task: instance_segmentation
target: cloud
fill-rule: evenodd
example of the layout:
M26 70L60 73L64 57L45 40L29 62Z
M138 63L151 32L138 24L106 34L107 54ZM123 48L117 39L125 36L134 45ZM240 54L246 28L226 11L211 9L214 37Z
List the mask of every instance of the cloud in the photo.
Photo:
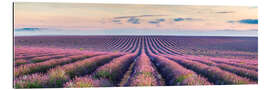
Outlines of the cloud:
M112 20L112 22L122 22L119 20Z
M128 19L127 22L134 24L140 24L139 19L135 17L132 17Z
M38 31L44 28L18 28L14 30L17 31Z
M127 23L138 24L140 24L140 18L143 17L151 17L164 16L168 16L166 15L140 15L136 16L124 16L114 17L112 21L112 22L117 23L121 23L120 19L121 20L124 20L122 19L127 20ZM162 22L160 21L165 21L165 19L160 19L157 21Z
M113 19L115 20L112 20L113 23L122 24L121 21L122 20Z
M166 15L139 15L137 16L126 16L114 17L114 19L124 19L133 18L146 17L151 17L164 16L168 16Z
M162 18L161 19L157 19L157 21L162 22L164 22L166 20Z
M251 9L257 9L257 6L251 6L253 7L248 7Z
M196 19L190 18L185 18L185 20L194 20Z
M147 23L154 24L159 24L161 22L155 21L150 21Z
M184 21L184 18L175 18L174 21L178 22L179 21Z
M233 21L231 20L226 22L230 23L234 23L238 21Z
M179 18L175 18L172 20L176 22L183 21L202 21L202 19L192 18L184 18L180 17Z
M236 23L249 24L258 24L258 19L241 19L243 20L234 21L232 20L226 22L231 23L235 23L238 22Z
M222 11L220 12L215 12L218 13L224 14L227 13L234 13L231 11Z
M136 16L121 16L119 17L114 17L114 19L124 19L134 17Z
M72 36L76 35L81 36L88 35L86 36L93 35L156 35L175 36L235 36L237 37L242 36L247 37L245 36L257 37L258 30L257 29L251 30L229 30L231 29L225 30L213 30L215 31L209 30L174 30L166 29L162 30L154 29L145 29L127 28L118 28L116 29L112 29L88 30L49 30L38 32L14 32L15 34L15 36L57 36L55 35L59 36L63 35L66 36L70 35Z
M151 20L153 21L148 21L148 23L153 24L159 24L160 22L164 22L166 20L163 18L159 18L161 19Z
M141 15L138 17L147 17L160 16L168 16L166 15Z
M240 20L239 23L250 24L258 24L258 19L242 19L244 20Z
M218 32L221 31L221 32L225 31L236 32L240 32L253 31L258 31L258 29L254 29L244 30L239 30L229 29L226 29L222 30L214 30Z
M122 20L127 21L127 23L138 24L142 23L139 21L141 21L141 17L148 17L163 16L167 16L165 15L139 15L137 16L126 16L114 17L112 21L112 22L117 23L121 23ZM179 18L174 18L173 21L178 22L186 20L187 21L201 21L202 19L187 18L177 17ZM165 22L165 19L163 18L159 18L157 19L153 19L155 20L148 21L148 23L153 24L160 24L161 22Z

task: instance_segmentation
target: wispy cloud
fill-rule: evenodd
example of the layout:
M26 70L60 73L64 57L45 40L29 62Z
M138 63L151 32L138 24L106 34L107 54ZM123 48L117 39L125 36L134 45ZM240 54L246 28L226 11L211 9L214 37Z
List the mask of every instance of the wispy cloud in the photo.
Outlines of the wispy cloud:
M253 7L248 7L251 9L257 9L257 6L251 6Z
M166 15L139 15L137 16L124 16L114 17L114 19L122 19L133 18L146 17L151 17L164 16L168 16Z
M52 30L36 32L15 32L15 36L37 36L44 35L42 36L57 35L97 35L163 35L182 36L248 36L257 37L257 30L233 30L235 29L228 30L230 29L222 30L216 30L212 31L212 30L207 31L201 30L165 30L147 29L139 29L139 30L132 28L126 28L124 29L119 29L101 30L96 30L92 31L84 30Z
M155 21L150 21L147 23L154 24L159 24L161 22Z
M117 23L121 23L121 20L127 21L127 23L136 24L140 24L140 21L142 17L155 17L164 16L168 16L166 15L140 15L136 16L124 16L114 17L112 21L112 22ZM165 21L165 19L161 18L162 19L158 19L154 21L149 21L148 23L154 24Z
M112 20L112 22L120 22L120 20Z
M16 28L15 31L38 31L42 29L45 29L43 28L31 28L33 27L29 28L28 27L26 28Z
M234 13L231 11L222 11L220 12L215 12L218 13L224 14L229 13Z
M163 18L159 18L161 19L151 20L153 21L148 21L148 23L153 24L159 24L160 22L164 22L166 20Z
M158 20L156 21L163 22L166 20L162 18L158 19L156 19Z
M172 20L176 22L185 21L202 21L202 19L192 18L187 18L177 17L179 18L175 18Z
M174 21L178 22L179 21L184 21L184 18L175 18Z
M229 32L227 31L234 32L244 32L255 31L259 31L256 29L244 30L239 30L229 29L226 29L222 30L214 30L218 32L226 31Z
M238 21L229 20L231 21L226 21L229 23L234 23Z
M114 20L116 19L112 20L113 23L122 24L121 21L122 20L116 20L118 19Z

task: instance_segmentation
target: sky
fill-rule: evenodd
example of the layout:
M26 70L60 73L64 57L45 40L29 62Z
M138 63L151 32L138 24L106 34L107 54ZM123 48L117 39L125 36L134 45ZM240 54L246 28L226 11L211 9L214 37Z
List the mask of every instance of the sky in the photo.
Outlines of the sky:
M256 6L214 6L170 5L152 5L130 4L102 4L80 3L44 3L16 2L14 5L14 28L15 36L56 35L159 35L194 36L257 36L258 26L258 10Z

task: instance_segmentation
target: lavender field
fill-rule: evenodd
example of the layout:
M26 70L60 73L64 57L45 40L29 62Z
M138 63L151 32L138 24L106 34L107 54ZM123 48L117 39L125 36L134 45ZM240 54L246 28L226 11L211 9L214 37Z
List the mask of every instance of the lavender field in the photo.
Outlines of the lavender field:
M247 84L258 84L258 37L234 37L190 36L16 36L14 40L14 88L37 88L86 87L108 87L131 86L160 86L193 85L224 85Z

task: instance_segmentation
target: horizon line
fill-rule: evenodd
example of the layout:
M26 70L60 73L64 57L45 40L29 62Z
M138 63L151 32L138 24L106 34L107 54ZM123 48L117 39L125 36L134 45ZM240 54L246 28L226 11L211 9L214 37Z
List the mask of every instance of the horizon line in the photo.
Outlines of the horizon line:
M18 35L20 36L13 35L13 37L31 37L46 36L44 37L48 36L46 37L61 36L170 36L174 37L172 36L187 37L253 37L256 38L254 37L258 38L258 36L241 36L227 35L222 35L224 36L220 35Z

